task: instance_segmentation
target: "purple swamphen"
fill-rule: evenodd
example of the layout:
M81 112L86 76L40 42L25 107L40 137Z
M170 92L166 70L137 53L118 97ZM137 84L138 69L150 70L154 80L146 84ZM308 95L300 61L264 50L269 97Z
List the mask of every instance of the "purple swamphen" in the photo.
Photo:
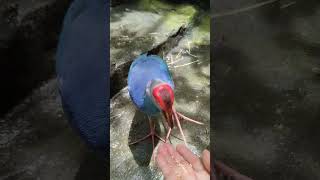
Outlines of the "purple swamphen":
M56 67L59 89L62 100L63 108L69 119L70 124L93 150L100 152L104 156L108 156L109 146L109 74L109 55L108 51L109 47L109 27L107 26L109 18L107 12L109 2L100 0L75 0L71 5L64 19L63 28L60 36L56 59Z
M151 136L154 150L154 135L158 138L163 141L167 142L171 133L172 128L176 125L179 129L183 139L184 143L187 144L185 137L180 124L180 120L182 119L198 124L204 124L194 120L187 117L176 111L174 107L174 83L171 76L170 72L166 63L163 59L156 55L143 54L136 58L131 65L128 76L128 88L131 99L138 109L145 113L148 117L150 126L150 133L146 136L134 142L130 143L130 145L142 141ZM156 115L162 111L165 120L163 122L167 130L167 134L164 140L160 136L155 133L155 124L150 117Z

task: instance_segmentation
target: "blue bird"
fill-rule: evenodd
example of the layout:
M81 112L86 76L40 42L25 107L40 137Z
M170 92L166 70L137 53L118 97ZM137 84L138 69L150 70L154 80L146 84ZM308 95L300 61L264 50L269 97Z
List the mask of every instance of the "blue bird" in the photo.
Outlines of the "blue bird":
M179 129L185 144L186 144L186 140L180 124L180 120L182 119L198 124L204 124L189 118L176 111L173 105L174 103L174 83L166 62L161 58L159 56L155 55L142 54L134 60L130 67L128 75L128 88L131 99L138 109L143 112L148 116L150 128L150 133L146 136L134 142L130 143L130 145L135 144L146 139L151 136L152 140L153 147L154 149L154 136L165 142L167 142L170 135L172 129L175 124ZM168 131L165 140L155 133L155 127L154 123L151 119L151 117L156 115L162 113L165 119L163 122Z
M71 5L65 17L63 24L63 28L60 37L56 57L56 70L59 89L62 101L63 108L68 118L71 125L82 138L92 149L107 155L109 148L109 80L109 63L108 59L109 39L109 27L107 26L109 19L107 11L108 2L100 0L75 0Z

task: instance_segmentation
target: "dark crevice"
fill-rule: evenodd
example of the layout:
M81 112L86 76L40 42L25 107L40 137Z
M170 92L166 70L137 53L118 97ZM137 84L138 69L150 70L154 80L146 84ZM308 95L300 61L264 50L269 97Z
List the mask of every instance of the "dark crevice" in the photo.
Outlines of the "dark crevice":
M4 115L17 104L31 93L33 89L40 86L42 82L46 81L54 76L55 68L54 56L56 47L64 16L70 2L69 0L66 1L42 2L44 5L31 4L25 7L22 6L20 1L14 3L5 1L1 4L0 11L0 80L6 84L1 87L0 96L1 101L0 106L0 116ZM31 9L24 14L18 13L26 9Z

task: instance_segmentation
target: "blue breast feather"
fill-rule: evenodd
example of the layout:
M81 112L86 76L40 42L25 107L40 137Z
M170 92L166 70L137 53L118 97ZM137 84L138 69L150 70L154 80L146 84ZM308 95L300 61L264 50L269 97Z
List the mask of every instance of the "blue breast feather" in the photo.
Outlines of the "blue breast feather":
M146 87L149 82L154 79L158 79L162 81L168 83L174 90L174 83L167 65L165 61L158 56L154 55L148 55L144 54L138 57L131 65L128 76L128 87L130 96L132 100L138 109L142 111L148 115L154 115L160 112L157 107L153 102L146 94Z

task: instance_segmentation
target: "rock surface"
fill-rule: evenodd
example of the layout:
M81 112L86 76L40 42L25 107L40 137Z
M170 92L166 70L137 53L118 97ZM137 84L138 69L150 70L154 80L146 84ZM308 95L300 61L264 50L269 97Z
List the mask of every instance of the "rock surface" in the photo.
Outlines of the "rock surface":
M75 132L71 129L62 109L56 80L52 79L36 90L28 97L11 111L5 117L0 119L0 180L7 180L14 179L23 180L27 179L64 180L75 179L79 180L94 179L104 179L107 173L106 168L106 162L98 158L98 156L91 152Z
M319 77L314 71L320 64L319 58L320 46L320 23L320 2L311 0L305 1L293 1L281 0L262 7L224 17L212 19L213 42L224 39L223 44L216 49L212 49L214 66L213 75L216 85L216 92L214 96L213 110L216 158L223 160L226 164L255 179L262 180L296 180L303 179L307 180L320 179L320 155L320 146L318 142L320 137L319 125L320 85ZM212 10L216 13L220 13L252 6L257 1L247 0L234 1L230 0L221 0L215 2Z
M0 178L5 180L10 179L71 179L75 176L84 155L85 147L80 140L70 128L63 114L55 80L51 80L48 84L46 84L36 91L19 105L14 108L7 116L0 120L0 165L1 169L0 174Z

